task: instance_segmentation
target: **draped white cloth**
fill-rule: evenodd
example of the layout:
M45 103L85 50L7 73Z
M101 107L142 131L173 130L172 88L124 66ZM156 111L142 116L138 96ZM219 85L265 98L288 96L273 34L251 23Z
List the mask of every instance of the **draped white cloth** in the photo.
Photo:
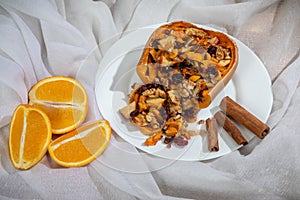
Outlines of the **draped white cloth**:
M299 86L300 72L300 1L296 0L166 0L108 0L98 1L82 0L78 1L64 0L0 0L0 199L178 199L300 199L300 155L300 90ZM103 56L110 46L128 32L147 25L171 21L182 20L211 26L227 32L243 42L254 51L263 62L271 78L274 101L272 111L267 123L271 126L271 133L263 140L254 139L246 146L220 158L204 162L169 161L144 154L119 138L115 133L109 146L102 155L89 165L79 168L62 168L52 163L49 156L45 156L41 162L30 170L22 171L14 169L10 161L8 149L8 136L10 117L18 104L27 102L27 93L31 86L42 78L54 75L65 75L78 79L87 89L90 101L89 114L86 121L91 121L102 118L95 101L94 86L96 72Z

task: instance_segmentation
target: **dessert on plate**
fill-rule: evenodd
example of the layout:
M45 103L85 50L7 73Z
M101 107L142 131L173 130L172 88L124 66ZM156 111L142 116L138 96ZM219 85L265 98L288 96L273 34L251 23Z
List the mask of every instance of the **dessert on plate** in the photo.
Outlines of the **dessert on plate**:
M164 141L170 141L175 138L178 143L186 145L186 141L181 139L185 132L186 123L191 123L196 121L198 111L209 106L211 102L230 80L236 69L238 62L238 52L236 44L230 37L223 33L198 27L190 23L182 21L178 21L163 25L157 28L152 34L145 45L142 54L136 67L136 71L143 83L134 85L130 95L128 105L120 109L120 113L134 124L140 127L141 132L151 136L145 141L145 145L155 145L157 141L164 137Z

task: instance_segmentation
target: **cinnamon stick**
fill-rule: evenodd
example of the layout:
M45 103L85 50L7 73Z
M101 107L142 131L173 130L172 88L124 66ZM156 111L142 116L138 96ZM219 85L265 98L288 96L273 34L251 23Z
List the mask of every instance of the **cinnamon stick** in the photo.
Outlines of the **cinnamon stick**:
M217 122L215 118L209 118L207 119L206 120L206 126L207 134L208 146L208 150L211 152L215 152L219 151L218 136L218 131Z
M239 123L246 127L248 129L258 137L262 139L268 134L270 130L269 126L268 126L243 107L231 99L231 98L227 96L222 99L222 100L220 104L220 108L228 115Z
M238 128L235 124L230 118L226 116L224 112L220 111L218 111L214 116L216 119L219 125L223 127L226 132L233 138L238 145L244 145L248 144L248 142L244 137Z

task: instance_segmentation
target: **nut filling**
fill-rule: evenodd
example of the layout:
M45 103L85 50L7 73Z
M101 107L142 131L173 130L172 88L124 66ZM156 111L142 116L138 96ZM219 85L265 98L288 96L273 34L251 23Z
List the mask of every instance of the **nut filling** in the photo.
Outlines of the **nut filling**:
M178 136L180 130L182 126L182 111L179 100L175 95L173 91L168 89L162 85L154 83L150 84L141 85L135 84L129 98L129 104L120 110L120 112L124 117L128 119L134 124L140 127L140 129L144 134L151 135L145 142L144 144L148 146L154 145L164 136L170 140Z
M182 106L183 113L182 114L185 120L189 122L194 122L199 109L207 107L210 103L210 99L209 92L226 73L231 60L231 50L221 43L218 37L209 35L207 32L194 28L185 28L177 27L177 29L170 30L166 28L159 37L150 43L147 68L150 70L154 67L156 73L154 82L163 85L167 88L174 90L174 94L178 97Z

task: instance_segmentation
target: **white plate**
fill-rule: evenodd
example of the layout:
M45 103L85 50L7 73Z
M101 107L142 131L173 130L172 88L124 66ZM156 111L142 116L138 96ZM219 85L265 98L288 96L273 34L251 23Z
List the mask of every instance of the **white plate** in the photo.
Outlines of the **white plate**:
M126 35L112 46L105 55L101 62L96 77L95 92L99 109L104 118L110 121L111 126L116 133L125 140L140 149L146 152L157 156L174 160L182 160L191 161L212 159L232 152L240 147L234 141L223 129L219 129L219 152L208 152L206 135L192 137L187 146L180 148L173 146L167 149L165 144L160 143L152 147L144 146L143 143L147 137L140 132L138 127L132 125L120 115L119 110L127 104L128 100L128 95L131 90L130 86L135 82L142 83L136 73L135 69L143 50L145 44L153 31L162 24L139 29ZM271 109L273 101L270 78L263 64L260 60L250 49L237 39L231 37L237 44L239 51L239 63L236 71L232 79L224 89L214 100L208 108L201 110L198 114L198 119L205 119L211 116L211 112L219 105L221 99L225 96L229 96L235 100L255 115L264 122L268 119ZM244 128L239 127L246 139L249 141L255 136ZM204 129L204 127L195 123L189 127L193 129ZM204 26L199 26L208 29L214 29Z

